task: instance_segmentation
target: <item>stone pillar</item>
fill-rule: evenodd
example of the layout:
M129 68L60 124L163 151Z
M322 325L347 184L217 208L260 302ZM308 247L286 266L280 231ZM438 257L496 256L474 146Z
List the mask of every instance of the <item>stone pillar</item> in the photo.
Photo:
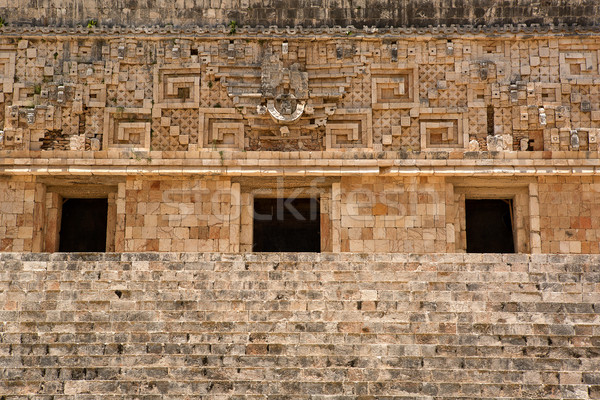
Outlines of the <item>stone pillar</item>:
M341 183L332 183L331 202L331 247L333 252L336 253L341 252Z
M542 250L541 249L541 239L540 216L539 198L538 187L538 183L529 183L529 202L530 224L530 252L533 254L540 254Z
M116 207L116 223L114 239L115 246L114 249L115 252L121 252L125 251L125 220L126 216L125 212L126 184L124 183L119 183L117 197L115 201Z
M116 203L117 199L117 193L109 193L108 196L107 226L106 243L106 252L115 252L115 237L117 221L117 207Z
M322 193L320 199L320 229L321 251L324 252L332 252L332 243L331 236L332 238L331 219L331 191L327 191L326 193Z
M253 202L253 197L251 193L241 193L240 222L239 252L252 252L253 230L253 211L254 207Z
M35 185L33 219L33 229L32 252L41 252L45 250L43 248L44 244L44 234L43 234L45 222L45 217L46 185L37 182Z
M513 230L515 237L515 253L530 253L530 229L528 225L530 225L530 221L525 217L530 214L526 211L532 207L529 205L530 200L526 193L516 193L513 206L514 207L513 218ZM524 218L520 218L521 215Z
M62 198L58 193L50 192L46 192L46 217L43 236L44 236L44 252L57 252L59 249L59 242L60 238L59 235L61 223L62 211Z
M457 206L455 210L454 218L455 222L455 240L457 244L455 252L460 253L466 253L467 246L466 241L466 214L465 203L466 197L464 193L455 194L454 198L454 202Z
M239 183L231 183L230 210L229 220L230 228L229 226L230 232L229 238L230 242L229 251L232 252L240 252L240 241L241 219L241 191Z
M457 251L456 240L456 223L455 218L457 205L454 200L454 186L451 184L446 184L445 200L446 206L446 253L453 253Z

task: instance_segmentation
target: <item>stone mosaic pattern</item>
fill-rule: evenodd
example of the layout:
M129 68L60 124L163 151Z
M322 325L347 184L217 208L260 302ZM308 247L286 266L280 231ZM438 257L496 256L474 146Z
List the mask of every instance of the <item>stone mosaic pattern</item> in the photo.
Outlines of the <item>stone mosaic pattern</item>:
M0 335L0 393L8 399L36 398L85 399L100 398L247 399L330 399L455 398L600 399L599 319L598 314L600 273L598 256L401 255L195 254L4 254L0 255L0 276L3 329Z
M596 151L600 123L599 62L600 46L595 34L567 36L517 34L519 41L507 34L477 36L455 33L440 37L433 35L378 35L348 30L349 35L322 34L317 41L299 33L277 36L260 32L169 35L166 31L147 35L117 37L90 29L79 39L60 34L54 36L5 34L0 40L0 150L30 150L33 157L40 157L40 150L118 151L265 151L406 152L413 155L425 151L530 151Z

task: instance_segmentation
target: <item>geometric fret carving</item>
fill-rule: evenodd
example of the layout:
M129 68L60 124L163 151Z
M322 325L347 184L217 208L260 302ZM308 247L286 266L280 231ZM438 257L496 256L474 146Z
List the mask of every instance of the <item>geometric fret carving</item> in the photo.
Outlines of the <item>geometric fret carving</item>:
M154 80L154 92L155 106L161 108L194 108L199 107L200 97L200 64L193 64L187 68L175 68L162 66L155 69Z
M581 51L579 52L561 52L559 56L560 70L560 75L561 79L577 79L598 77L599 73L598 67L599 51Z
M464 148L468 142L468 135L463 128L463 116L459 114L430 114L425 117L423 115L420 121L421 151L446 149L451 148Z
M87 107L105 107L106 103L106 85L102 84L92 84L84 88L84 97L85 103Z
M202 147L209 149L231 149L244 150L244 124L242 115L234 108L201 108L199 131L201 136L199 140Z
M418 79L416 67L407 69L399 70L382 69L373 70L372 81L372 105L373 109L406 108L410 108L418 106L419 102L418 95Z
M326 130L326 150L342 149L349 148L362 148L364 149L373 147L372 134L372 115L370 109L338 109L333 115L329 117L325 126Z
M13 105L17 106L28 107L34 107L35 104L34 99L35 92L35 88L33 84L25 83L13 83L12 86L14 94L13 99Z
M0 52L0 83L2 86L2 93L13 93L13 87L15 71L15 52Z
M128 108L119 108L109 107L105 109L103 144L103 149L116 148L124 148L137 151L149 150L151 135L151 115L150 111L146 109Z

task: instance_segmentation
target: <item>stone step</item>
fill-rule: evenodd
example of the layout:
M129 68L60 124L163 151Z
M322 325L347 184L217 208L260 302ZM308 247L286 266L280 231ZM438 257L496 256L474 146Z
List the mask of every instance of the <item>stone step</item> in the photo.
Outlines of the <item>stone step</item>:
M600 398L600 256L468 255L313 255L144 254L4 254L0 255L0 396L7 398L74 399L118 398L155 399L453 399L592 399Z

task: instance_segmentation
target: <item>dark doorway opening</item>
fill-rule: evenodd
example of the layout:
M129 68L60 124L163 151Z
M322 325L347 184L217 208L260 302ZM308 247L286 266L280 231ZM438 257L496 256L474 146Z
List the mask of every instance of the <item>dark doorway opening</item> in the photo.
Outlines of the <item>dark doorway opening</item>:
M481 200L465 200L466 222L466 231L467 253L514 253L513 223L512 218L512 200L498 199L485 199Z
M108 201L106 198L100 199L78 199L69 198L64 200L62 210L59 252L102 252L106 251Z
M318 198L297 198L293 199L277 198L254 198L253 236L253 251L260 252L320 252L320 204Z

